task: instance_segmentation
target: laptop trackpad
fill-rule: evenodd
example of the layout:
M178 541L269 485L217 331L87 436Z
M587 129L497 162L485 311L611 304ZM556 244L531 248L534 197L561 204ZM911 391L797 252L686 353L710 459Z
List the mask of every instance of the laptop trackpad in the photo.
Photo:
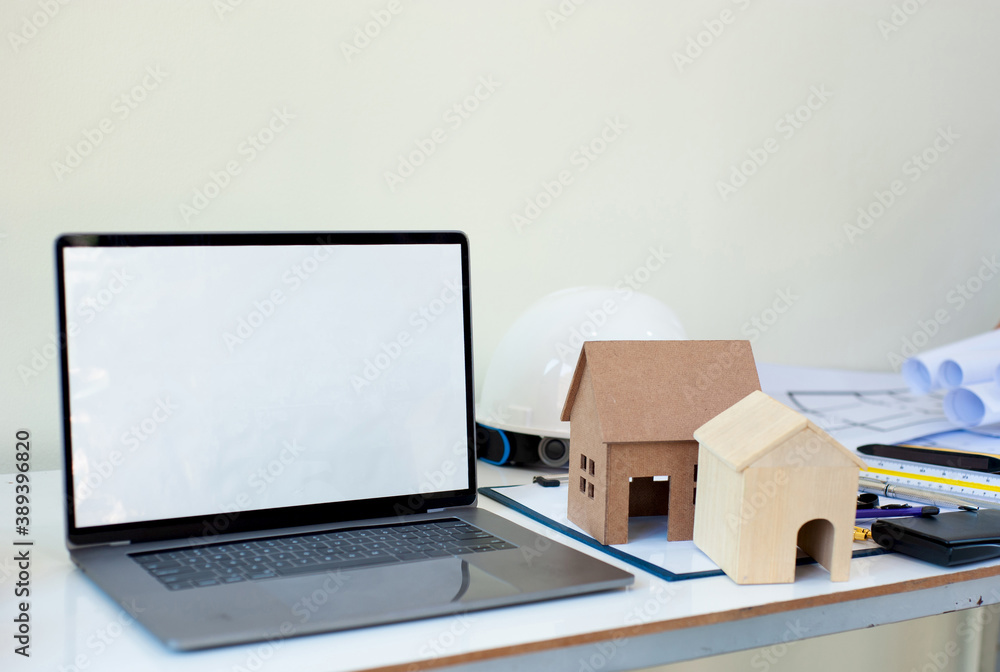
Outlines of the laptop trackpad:
M455 556L425 561L335 572L325 574L278 581L262 581L258 585L289 607L291 623L304 622L315 618L319 620L363 617L371 615L413 611L418 612L425 608L448 603L472 603L518 594L519 589Z

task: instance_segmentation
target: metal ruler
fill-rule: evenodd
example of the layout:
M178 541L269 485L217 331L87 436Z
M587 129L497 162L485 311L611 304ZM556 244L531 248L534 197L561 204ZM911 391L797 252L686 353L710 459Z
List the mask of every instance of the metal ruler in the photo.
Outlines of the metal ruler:
M889 459L866 456L860 456L868 466L868 471L861 473L892 484L905 485L931 491L983 499L1000 504L1000 474L992 474Z

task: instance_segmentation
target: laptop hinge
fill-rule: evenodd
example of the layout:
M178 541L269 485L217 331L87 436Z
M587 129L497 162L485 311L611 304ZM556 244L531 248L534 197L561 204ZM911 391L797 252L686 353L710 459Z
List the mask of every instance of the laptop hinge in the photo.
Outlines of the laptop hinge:
M434 508L428 509L427 508L426 513L438 513L446 510L445 509L444 507L440 507L442 508Z
M132 542L129 540L125 540L123 541L111 542L106 545L111 546L117 546L128 545Z

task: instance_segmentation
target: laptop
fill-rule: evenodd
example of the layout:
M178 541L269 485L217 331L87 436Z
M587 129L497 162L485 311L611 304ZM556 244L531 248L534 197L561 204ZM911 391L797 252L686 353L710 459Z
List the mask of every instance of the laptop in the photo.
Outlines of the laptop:
M63 425L68 539L71 559L95 584L171 649L193 650L375 625L589 593L629 585L632 575L477 508L468 240L459 232L105 234L61 236L56 243Z

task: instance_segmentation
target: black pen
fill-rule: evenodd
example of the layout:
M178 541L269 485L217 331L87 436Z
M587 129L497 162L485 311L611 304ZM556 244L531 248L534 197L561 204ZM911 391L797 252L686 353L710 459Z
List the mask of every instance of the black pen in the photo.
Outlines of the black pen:
M858 452L864 455L883 458L900 460L986 473L1000 473L1000 459L995 456L979 453L972 453L943 448L908 445L867 444L857 448Z

